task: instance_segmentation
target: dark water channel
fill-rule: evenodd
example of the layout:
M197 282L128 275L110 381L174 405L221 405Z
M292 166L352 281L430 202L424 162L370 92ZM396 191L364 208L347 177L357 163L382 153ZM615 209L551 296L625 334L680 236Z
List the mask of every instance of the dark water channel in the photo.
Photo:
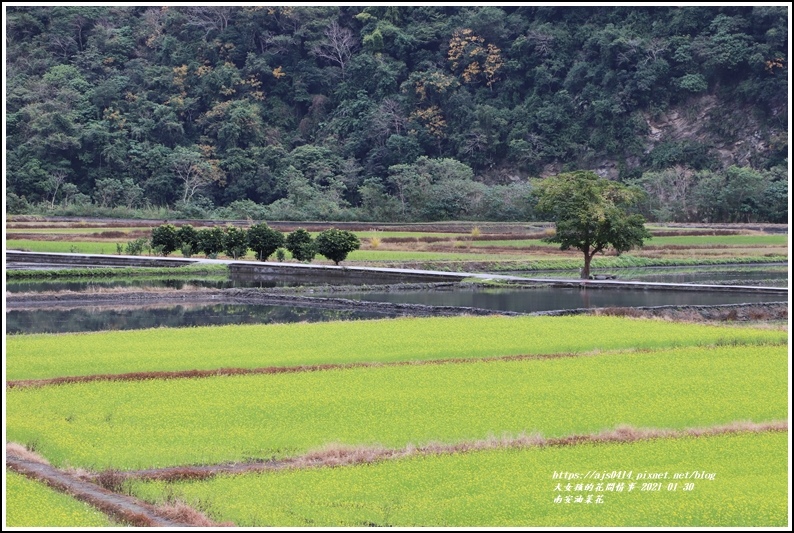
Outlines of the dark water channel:
M90 280L26 281L19 281L7 282L7 292L15 293L22 292L69 291L79 292L89 291L101 288L138 288L142 289L159 288L165 288L178 290L193 287L221 289L230 288L262 288L289 287L311 285L311 283L292 281L260 281L233 279L225 277L188 279L184 278L138 279L133 277L126 279L112 278L107 280L97 279Z
M466 290L377 292L334 294L335 297L380 302L421 304L439 306L458 306L527 313L565 309L615 307L712 305L786 301L786 295L746 293L657 290L551 288L542 287L526 289L492 289Z
M47 310L6 310L6 330L8 334L31 333L59 333L142 329L160 327L185 327L234 324L259 324L369 319L396 316L387 314L354 310L336 310L307 307L234 304L191 304L187 305L164 305L140 307L51 309Z
M6 332L10 334L25 333L52 333L139 329L157 327L186 327L210 325L302 322L369 319L396 316L401 313L384 313L356 310L335 310L297 306L205 303L186 304L120 305L88 307L52 307L41 310L6 310ZM554 288L542 287L522 289L506 288L475 288L463 286L439 290L357 292L322 294L316 296L382 302L467 307L526 313L579 308L655 306L712 305L787 301L787 294L763 294L742 292L648 290L638 289ZM616 273L620 280L659 282L778 286L787 286L788 276L787 265L761 265L750 267L725 267L618 269L604 273ZM309 285L305 282L234 280L224 277L211 277L200 279L118 279L99 281L71 280L67 281L6 283L8 292L45 291L89 291L99 288L119 287L184 289L190 287L225 288L272 287ZM516 273L527 277L574 278L574 271L535 273Z

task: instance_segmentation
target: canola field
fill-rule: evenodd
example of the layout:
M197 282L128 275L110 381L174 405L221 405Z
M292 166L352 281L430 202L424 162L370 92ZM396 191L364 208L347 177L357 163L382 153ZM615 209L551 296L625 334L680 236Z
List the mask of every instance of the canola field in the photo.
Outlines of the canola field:
M143 331L116 331L60 335L44 334L7 336L6 380L15 380L139 372L174 371L198 369L277 367L304 365L436 360L451 358L478 358L619 350L648 349L712 345L786 343L786 331L646 320L639 321L628 318L580 316L538 317L481 317L411 318L325 323L223 326L180 329L159 328Z
M5 488L6 494L6 526L11 527L33 527L45 525L49 527L99 527L116 525L102 513L92 507L69 496L56 491L40 483L29 479L14 472L6 470Z
M787 419L788 350L785 330L611 317L579 316L575 317L474 317L393 319L359 322L215 327L7 337L7 380L20 380L142 372L367 363L363 366L286 373L165 379L153 374L143 381L124 380L6 387L6 438L32 449L60 468L77 467L91 472L290 459L330 446L404 449L436 443L453 446L485 439L538 434L548 438L588 435L624 426L682 430L720 426L737 422L768 423ZM786 524L786 432L763 432L693 438L663 438L623 443L580 444L419 456L337 468L308 468L180 482L127 481L126 488L151 502L180 499L207 513L211 519L238 525L315 526L414 525L430 526L665 525L757 526ZM718 475L713 482L696 483L695 490L627 491L605 494L601 504L555 502L554 471L597 470L710 471ZM37 525L53 525L45 516ZM553 356L511 359L520 355Z
M627 423L635 427L678 428L718 425L741 419L768 421L787 418L785 366L788 352L785 345L711 348L690 348L555 359L363 368L304 373L129 382L96 382L7 391L8 439L25 444L32 442L54 464L94 468L143 468L276 458L300 454L328 443L401 447L437 441L451 443L502 434L539 433L546 437L595 432Z
M786 457L787 433L730 435L556 448L489 450L463 454L420 456L374 464L217 477L209 480L185 482L137 482L132 485L133 494L156 503L167 497L178 498L242 527L278 525L292 527L335 526L343 527L396 526L502 527L535 526L660 527L733 525L778 526L785 524L787 509ZM573 482L567 491L568 481L553 478L554 472L577 472L582 469L603 472L631 472L632 478ZM637 474L668 472L668 478L659 481L637 480ZM673 480L672 475L697 472L702 478Z

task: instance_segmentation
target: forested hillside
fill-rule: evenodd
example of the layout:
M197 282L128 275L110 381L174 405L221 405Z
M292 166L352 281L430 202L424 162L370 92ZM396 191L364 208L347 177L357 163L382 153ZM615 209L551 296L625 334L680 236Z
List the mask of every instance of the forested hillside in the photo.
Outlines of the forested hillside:
M134 216L155 212L184 217L343 220L533 219L533 179L582 168L647 190L644 214L654 220L783 222L787 219L788 27L786 7L336 7L51 7L6 7L7 212Z

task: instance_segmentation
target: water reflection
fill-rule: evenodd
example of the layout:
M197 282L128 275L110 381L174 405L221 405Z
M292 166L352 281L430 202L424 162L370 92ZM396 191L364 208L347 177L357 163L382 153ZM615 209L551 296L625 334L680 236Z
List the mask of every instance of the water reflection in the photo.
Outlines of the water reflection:
M663 267L620 269L608 269L596 270L596 274L612 274L620 281L634 281L693 284L744 285L784 287L788 286L788 265L775 265L740 267L715 266L711 267ZM530 272L525 271L507 272L499 272L503 274L532 278L576 279L579 273L569 270L556 271Z
M438 306L458 306L527 313L565 309L611 307L712 305L785 301L785 295L720 292L610 289L546 288L526 289L486 289L474 290L458 289L446 291L414 291L353 293L335 294L334 297L380 302L420 304Z
M262 288L289 287L309 285L309 283L293 281L269 281L235 280L224 276L192 279L165 278L157 279L146 278L142 279L129 278L125 279L114 278L105 280L70 280L48 281L19 281L7 282L7 291L12 293L21 292L35 292L64 291L85 292L99 289L116 288L138 288L142 289L157 288L166 288L178 290L195 287L220 289L231 288Z
M27 333L54 333L141 329L159 327L183 327L234 324L258 324L368 319L396 316L382 313L346 310L321 309L309 307L227 304L194 304L186 305L161 304L150 306L126 306L38 310L6 310L6 330L8 334Z

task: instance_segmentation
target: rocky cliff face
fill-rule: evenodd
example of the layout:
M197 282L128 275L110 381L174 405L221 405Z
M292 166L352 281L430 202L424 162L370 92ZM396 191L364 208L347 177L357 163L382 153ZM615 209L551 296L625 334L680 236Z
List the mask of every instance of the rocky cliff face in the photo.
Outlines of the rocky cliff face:
M768 139L770 134L752 114L749 109L723 106L713 94L692 98L689 102L657 117L644 116L649 129L646 144L646 154L661 142L689 139L709 146L723 167L734 165L741 166L752 166L754 159L765 154L769 149Z
M749 106L739 107L723 103L714 95L705 95L692 98L686 102L659 114L644 113L643 118L648 127L644 143L644 156L648 155L658 146L669 142L690 141L707 147L710 155L716 158L723 169L732 165L756 167L758 161L768 158L773 143L785 141L786 132L776 132L763 124L752 112ZM618 179L620 172L621 161L612 158L602 157L592 159L584 165L603 177ZM564 161L547 164L541 173L541 178L561 173ZM622 162L628 170L643 166L643 157L632 156Z

